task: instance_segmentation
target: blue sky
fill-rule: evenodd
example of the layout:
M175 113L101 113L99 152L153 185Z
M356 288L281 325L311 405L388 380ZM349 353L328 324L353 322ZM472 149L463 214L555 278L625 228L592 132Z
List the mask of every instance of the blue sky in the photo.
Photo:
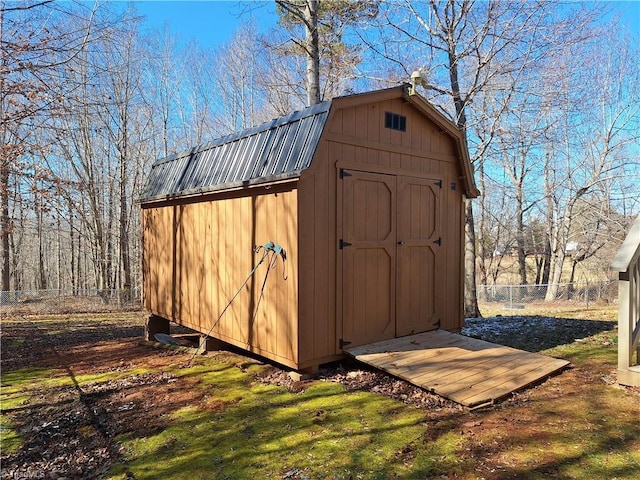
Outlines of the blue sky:
M166 0L162 1L154 0L138 0L134 2L140 14L146 17L145 26L152 28L162 27L166 23L170 24L171 31L179 36L180 40L185 42L193 38L197 39L203 47L214 47L230 39L239 25L251 14L257 20L258 24L263 31L275 25L277 18L273 1L252 1L194 0L184 1ZM640 32L640 0L616 1L615 6L622 15L622 21L630 26L632 30L637 36ZM241 16L242 10L251 11Z
M178 1L136 0L134 4L139 13L146 18L145 25L150 28L158 28L168 23L173 33L178 35L180 40L186 42L195 37L203 47L214 47L223 43L230 39L239 25L252 15L263 31L275 25L277 18L273 1L262 2L254 1L216 1L212 0L188 1Z

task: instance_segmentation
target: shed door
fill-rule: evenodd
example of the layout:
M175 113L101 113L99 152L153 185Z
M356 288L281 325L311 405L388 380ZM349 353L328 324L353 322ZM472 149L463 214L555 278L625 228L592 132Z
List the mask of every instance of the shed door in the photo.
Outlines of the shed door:
M440 244L439 211L439 186L435 180L353 171L348 171L342 178L343 209L342 214L342 294L343 340L356 346L438 328L436 301L438 289L436 278L441 255L436 254Z
M342 284L343 308L343 339L355 345L393 338L395 333L396 229L396 176L351 171L343 179L343 238L341 239L343 252L343 280Z
M439 195L441 188L440 183L433 180L409 177L397 177L398 204L397 229L398 234L397 251L397 312L396 337L432 330L438 327L437 296L438 285L436 275L439 270L442 255L437 253L441 244L439 214Z

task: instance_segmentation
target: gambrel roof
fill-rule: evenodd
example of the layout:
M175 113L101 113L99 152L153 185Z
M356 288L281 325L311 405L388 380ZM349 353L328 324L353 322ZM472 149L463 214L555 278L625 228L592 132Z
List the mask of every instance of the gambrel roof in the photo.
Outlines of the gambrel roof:
M459 155L464 191L469 198L479 195L474 181L465 139L456 126L420 95L410 93L407 84L376 92L370 92L335 98L253 128L230 135L181 153L157 160L153 165L145 188L140 198L141 203L146 203L202 194L296 178L310 165L330 114L331 107L353 102L365 102L370 94L383 92L387 96L403 98L431 120L454 140Z
M268 123L227 136L184 152L160 159L154 163L144 191L141 197L142 202L179 197L280 180L299 176L300 172L310 165L328 116L331 102L327 101L322 103L274 120Z

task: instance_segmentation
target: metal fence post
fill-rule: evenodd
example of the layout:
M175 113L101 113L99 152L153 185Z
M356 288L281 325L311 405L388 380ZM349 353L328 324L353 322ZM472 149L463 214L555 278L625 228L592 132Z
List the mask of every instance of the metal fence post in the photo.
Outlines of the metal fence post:
M586 280L585 297L586 306L588 309L589 305L589 282L587 281Z
M512 309L513 309L513 285L510 285L509 288L510 295L510 299L509 308Z

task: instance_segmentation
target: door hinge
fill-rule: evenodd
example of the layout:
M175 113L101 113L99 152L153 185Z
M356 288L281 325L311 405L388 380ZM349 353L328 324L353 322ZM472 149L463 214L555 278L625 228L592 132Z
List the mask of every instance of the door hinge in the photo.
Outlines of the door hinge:
M351 176L353 175L344 169L342 168L341 167L339 175L340 179L342 179L345 177Z
M339 348L342 349L348 345L349 345L353 342L342 340L344 339L340 339L339 342Z
M340 239L339 243L339 247L340 249L344 249L346 247L352 246L352 243L346 242L342 239Z
M437 187L442 188L442 184L443 184L442 180L437 180L439 181L434 182L434 185L439 186Z
M433 243L438 245L439 246L443 245L442 244L442 240L440 236L438 239L433 242Z

